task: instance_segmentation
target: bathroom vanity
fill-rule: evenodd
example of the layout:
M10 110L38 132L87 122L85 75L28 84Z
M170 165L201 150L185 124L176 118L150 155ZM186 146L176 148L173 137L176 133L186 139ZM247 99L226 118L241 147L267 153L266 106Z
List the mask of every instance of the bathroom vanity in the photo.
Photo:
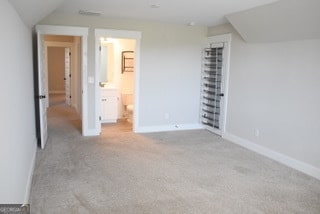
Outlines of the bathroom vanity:
M113 123L117 122L118 114L119 93L116 88L103 88L105 87L101 88L101 123Z

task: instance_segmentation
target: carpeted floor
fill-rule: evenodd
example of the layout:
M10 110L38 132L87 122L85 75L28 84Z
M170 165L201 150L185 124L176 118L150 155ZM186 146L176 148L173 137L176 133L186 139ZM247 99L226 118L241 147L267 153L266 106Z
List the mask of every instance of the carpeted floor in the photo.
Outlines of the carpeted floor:
M169 132L142 134L135 134L131 132L131 126L124 121L116 125L104 125L101 137L82 137L80 133L80 120L72 109L60 104L52 107L49 111L49 141L45 149L38 151L30 201L32 213L131 213L243 213L247 214L254 213L320 213L320 181L303 174L224 140L207 131L203 130Z

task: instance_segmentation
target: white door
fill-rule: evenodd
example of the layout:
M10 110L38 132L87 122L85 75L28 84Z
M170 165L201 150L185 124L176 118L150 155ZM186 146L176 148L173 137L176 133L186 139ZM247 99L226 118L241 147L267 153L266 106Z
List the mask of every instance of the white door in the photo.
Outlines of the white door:
M65 83L65 88L66 100L66 104L70 106L71 104L71 89L70 85L71 81L71 75L70 68L71 64L70 57L71 59L70 54L71 56L70 48L65 48L65 79L64 77Z
M48 100L47 93L47 88L46 67L45 56L46 54L43 35L42 35L38 33L37 37L38 51L38 80L36 84L38 84L37 89L37 93L36 97L39 110L38 113L39 126L40 136L39 135L41 147L43 149L48 139L47 120L47 98Z

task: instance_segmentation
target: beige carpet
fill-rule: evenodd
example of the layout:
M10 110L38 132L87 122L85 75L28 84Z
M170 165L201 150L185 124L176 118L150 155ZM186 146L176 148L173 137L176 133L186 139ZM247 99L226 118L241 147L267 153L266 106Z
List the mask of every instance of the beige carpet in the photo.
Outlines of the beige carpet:
M185 131L142 134L132 134L130 125L123 121L117 125L107 125L103 127L103 134L98 137L82 137L80 133L80 120L71 108L66 108L62 105L56 105L49 110L49 141L45 149L38 151L33 181L31 197L31 213L163 213L249 213L320 213L320 181L305 175L224 140L205 130Z
M49 94L49 105L50 107L55 106L62 105L66 103L65 94Z

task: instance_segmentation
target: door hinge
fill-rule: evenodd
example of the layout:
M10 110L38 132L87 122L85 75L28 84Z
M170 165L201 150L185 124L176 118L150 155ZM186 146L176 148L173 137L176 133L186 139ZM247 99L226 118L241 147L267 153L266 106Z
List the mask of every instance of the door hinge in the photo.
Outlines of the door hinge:
M71 100L71 95L69 97Z
M69 52L69 56L71 56L71 52Z
M101 121L101 116L99 116L99 120Z
M99 51L101 51L101 46L99 46Z
M71 74L69 74L70 79L71 78Z

